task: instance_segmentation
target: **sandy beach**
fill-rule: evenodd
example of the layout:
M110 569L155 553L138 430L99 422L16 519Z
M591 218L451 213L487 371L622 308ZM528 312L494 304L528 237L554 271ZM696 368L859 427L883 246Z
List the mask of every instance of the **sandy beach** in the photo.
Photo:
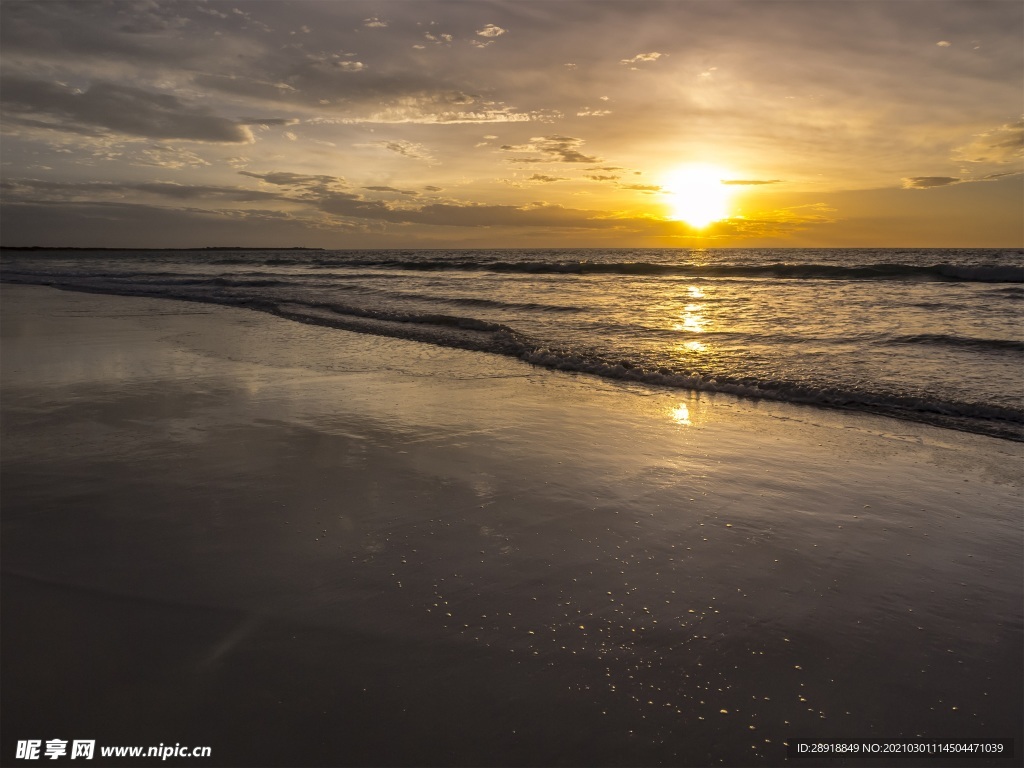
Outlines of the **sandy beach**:
M209 745L210 758L95 759L92 765L311 766L386 765L781 765L790 739L1014 739L1018 760L1022 744L1022 443L863 414L668 390L537 368L513 359L307 325L244 309L6 285L2 289L2 763L14 766L18 740L89 739L100 745ZM899 765L1009 765L1012 759L900 760ZM845 764L800 758L795 765Z

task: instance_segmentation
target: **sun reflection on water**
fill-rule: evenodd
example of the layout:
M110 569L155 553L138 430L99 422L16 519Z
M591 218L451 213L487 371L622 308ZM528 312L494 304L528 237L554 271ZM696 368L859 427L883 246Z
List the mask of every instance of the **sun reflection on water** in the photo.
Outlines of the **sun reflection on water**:
M700 333L704 332L704 322L702 317L692 312L688 312L683 315L682 322L674 324L674 330L684 331L696 333Z
M703 313L704 305L699 303L691 302L684 305L681 320L676 322L672 325L673 330L694 333L705 333L708 322ZM703 290L696 286L688 286L686 296L690 299L701 299L705 297Z

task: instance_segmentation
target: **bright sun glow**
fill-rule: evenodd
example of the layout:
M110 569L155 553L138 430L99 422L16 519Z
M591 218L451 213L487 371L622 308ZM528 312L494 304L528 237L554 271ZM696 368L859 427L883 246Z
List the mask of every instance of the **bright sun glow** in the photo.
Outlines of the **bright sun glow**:
M729 217L729 207L731 196L731 187L722 183L729 174L721 168L707 165L691 165L676 169L668 174L662 185L663 189L670 195L673 217L700 229L712 223Z

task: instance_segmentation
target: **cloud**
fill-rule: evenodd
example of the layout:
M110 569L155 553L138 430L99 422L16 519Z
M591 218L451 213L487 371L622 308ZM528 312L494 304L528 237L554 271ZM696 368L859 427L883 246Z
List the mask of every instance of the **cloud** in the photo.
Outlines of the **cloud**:
M134 85L150 76L171 75L176 70L213 71L224 57L246 57L260 47L259 36L244 30L238 15L209 10L193 0L169 3L147 0L143 2L121 2L114 0L48 0L42 3L24 2L2 3L0 9L3 19L0 29L5 70L32 76L74 77L77 85L84 78L117 79L126 75Z
M307 196L331 193L338 193L349 186L348 182L343 178L329 175L312 175L278 171L261 174L248 171L238 171L239 175L255 178L276 186L294 187L301 191L305 192Z
M20 115L5 114L4 119L8 123L28 128L37 128L49 130L54 130L90 137L106 137L107 133L102 130L64 124L64 125L57 124L51 121L44 120L40 120Z
M976 178L932 177L914 177L904 178L902 186L906 189L927 189L936 187L949 186L955 184L964 184L997 180L1002 178L1019 175L1024 171L1007 171L1009 172L992 173Z
M121 187L128 191L138 191L160 196L178 199L215 199L247 202L282 198L279 194L269 192L232 187L205 185L188 185L169 182L143 182L136 183L111 184L112 187Z
M201 6L196 7L197 12L218 18L223 19L227 19L229 18L228 14Z
M779 179L771 179L769 180L721 180L721 183L725 185L750 186L764 185L780 183L783 181Z
M32 202L7 204L0 208L0 219L5 235L5 243L31 245L105 247L153 247L153 232L160 232L159 245L165 247L191 247L215 245L241 245L286 247L308 242L311 233L317 231L334 232L354 229L348 222L320 215L304 216L278 210L240 209L206 210L194 207L173 207L116 201L91 202Z
M429 162L433 160L429 151L424 145L406 140L400 140L396 141L380 141L363 144L357 144L356 147L380 147L402 156L417 160L421 160Z
M812 227L835 223L836 219L832 215L836 210L823 203L811 203L755 213L745 217L735 217L712 224L705 230L699 232L701 237L717 238L730 236L743 238L766 237L785 237Z
M377 17L372 17L370 18L364 19L363 26L370 28L386 28L389 24Z
M316 125L349 124L463 124L497 122L527 122L547 119L545 113L539 112L523 113L505 105L493 102L480 102L478 106L472 109L451 108L452 105L473 104L476 98L458 93L437 93L398 98L381 106L381 100L367 100L367 110L361 114L349 114L339 117L315 117L307 122ZM347 112L355 112L359 109L350 107Z
M412 190L404 190L388 186L383 186L376 185L372 186L365 186L361 188L372 191L387 192L395 193L408 196L418 196L419 192Z
M926 189L951 185L961 183L963 180L959 178L939 176L928 176L926 177L910 177L902 179L902 186L906 189Z
M344 72L356 72L363 71L366 67L365 63L358 61L336 61L332 65Z
M601 162L600 158L582 154L579 150L585 142L579 138L557 135L542 137L533 137L527 144L519 145L501 145L500 150L510 152L532 152L542 154L543 158L522 159L518 162L549 162L590 163Z
M262 22L253 18L252 16L236 7L232 8L232 13L237 15L256 28L266 32L271 32L272 30L269 26Z
M954 150L953 159L975 163L1007 163L1012 162L1024 156L1024 118L1014 122L1005 124L993 130L976 135L970 143Z
M331 215L356 220L377 221L400 225L418 225L472 228L524 228L630 232L660 236L676 235L685 230L687 225L651 216L611 215L603 211L568 208L556 204L534 203L518 206L455 202L436 203L413 207L397 205L383 201L367 200L351 194L327 194L317 201L318 210Z
M353 60L358 54L347 52L320 52L316 53L306 53L304 57L306 66L326 72L333 70L345 72L357 72L366 70L366 66L363 62Z
M140 151L137 157L128 160L132 165L152 166L174 170L179 170L189 167L211 166L211 163L193 152L182 148L158 144L154 144Z
M72 200L81 196L116 195L142 193L179 200L208 199L241 202L283 199L279 193L233 187L209 185L190 185L171 182L62 182L31 179L16 179L5 182L6 191L19 199L37 202L44 200Z
M425 32L424 37L425 39L432 42L437 45L450 45L453 40L453 35L446 33L440 33L436 35L430 32Z
M988 181L1011 176L1019 175L1024 172L1024 171L1006 171L1008 172L992 173L981 177L980 181Z
M567 180L565 177L555 177L536 173L527 179L529 181L535 181L549 183Z
M507 30L493 24L487 24L481 29L476 31L477 35L485 37L492 38L505 34Z
M16 122L66 131L75 132L96 128L134 136L216 143L251 143L254 139L251 131L243 123L214 115L204 108L188 105L175 96L107 82L96 82L83 92L62 84L18 77L6 77L0 86L0 95L9 114Z
M204 89L210 89L239 96L277 103L288 100L297 93L297 89L288 83L263 80L236 75L202 74L192 77L192 83Z
M116 201L12 201L0 209L6 241L13 245L68 245L137 247L151 243L151 232L162 232L161 245L172 247L187 247L215 245L270 245L284 247L308 242L311 232L367 231L377 222L402 226L415 224L445 227L532 229L546 234L558 229L677 238L718 236L731 233L743 237L791 232L822 221L819 216L788 216L785 221L733 220L713 225L712 231L695 232L681 222L638 216L609 217L601 212L540 204L521 206L454 204L449 203L410 208L394 208L383 202L359 200L350 195L337 194L325 197L314 211L285 211L280 209L171 207Z
M619 179L620 177L616 175L586 175L586 178L596 181L614 181Z
M34 211L33 216L68 222L67 232L77 232L89 222L102 221L109 227L124 222L128 228L149 217L201 217L244 224L274 220L301 222L314 229L348 228L358 230L375 229L383 225L410 226L583 231L663 237L696 236L685 224L652 216L628 214L610 214L606 211L578 209L537 202L524 205L505 205L452 201L415 206L391 201L368 199L344 188L346 182L339 177L276 171L263 174L243 171L239 174L283 189L279 192L226 186L177 184L168 182L51 182L35 180L5 181L6 213ZM734 235L744 237L789 231L825 221L822 206L806 206L719 224L714 233L701 233L701 237ZM180 207L175 209L96 198L133 195L142 193L178 201L207 200L234 202L277 201L277 210L262 211L234 206L207 209ZM371 185L366 190L414 196L416 192L383 185ZM304 210L280 208L283 203L301 206Z
M354 124L362 123L397 124L411 123L420 124L460 124L494 122L527 122L543 119L542 113L520 113L509 107L501 106L493 108L487 107L476 110L448 110L436 112L422 109L414 105L399 105L370 113L360 117L342 118L336 122Z
M115 13L121 19L115 23L115 27L118 31L133 34L159 34L180 29L189 24L189 20L185 17L174 15L174 9L162 6L157 2L118 3Z
M463 79L434 74L421 65L402 66L401 62L378 65L371 59L353 60L354 54L333 52L304 53L298 58L291 51L270 58L274 63L274 71L262 72L257 69L252 77L229 74L201 74L192 77L192 83L205 89L215 89L238 97L261 100L277 110L286 105L291 110L315 110L316 116L303 121L312 124L450 124L492 122L521 122L550 119L552 111L522 112L504 102L494 100L473 91Z
M629 59L622 59L619 63L623 65L631 65L639 63L646 63L653 62L664 56L668 56L668 54L657 52L651 52L647 53L640 53Z
M612 110L595 110L588 107L576 113L576 117L604 117L612 114Z
M335 215L354 218L374 219L399 224L420 224L436 226L473 227L554 227L584 229L616 228L623 226L624 220L608 218L600 212L565 208L556 205L534 204L523 206L476 204L472 203L437 203L414 208L399 208L380 201L367 201L347 195L329 195L320 200L320 210Z
M295 118L268 118L246 117L242 117L237 120L238 124L249 125L256 125L265 127L280 126L291 126L301 122Z

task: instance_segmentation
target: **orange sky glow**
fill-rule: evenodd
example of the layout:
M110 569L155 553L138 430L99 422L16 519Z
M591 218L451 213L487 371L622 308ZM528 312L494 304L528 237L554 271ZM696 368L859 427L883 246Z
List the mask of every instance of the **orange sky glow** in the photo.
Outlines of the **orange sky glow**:
M388 247L1024 247L1024 49L1020 44L1024 4L1000 0L875 2L524 1L483 3L394 0L383 2L175 1L110 3L6 0L1 7L2 244L143 247L233 246Z

